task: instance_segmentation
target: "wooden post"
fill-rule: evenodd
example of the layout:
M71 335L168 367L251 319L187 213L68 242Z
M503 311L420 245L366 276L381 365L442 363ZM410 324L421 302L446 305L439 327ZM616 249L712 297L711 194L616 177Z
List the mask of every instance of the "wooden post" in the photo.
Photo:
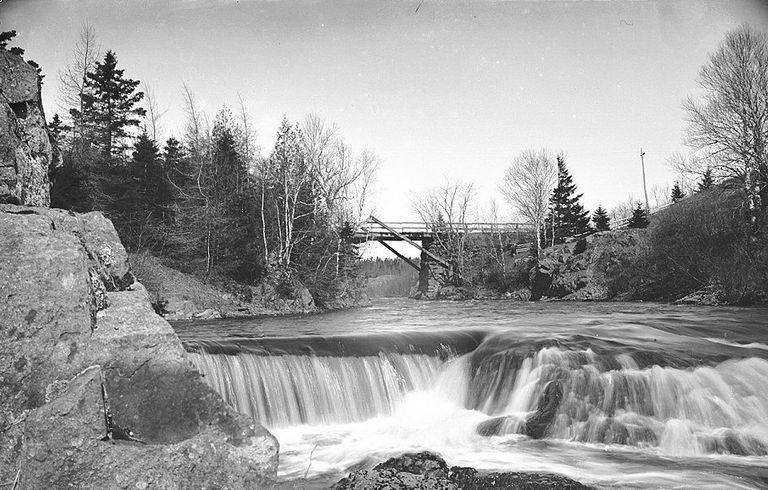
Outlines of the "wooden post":
M404 256L383 240L378 240L378 242L386 248L393 253L399 258L403 260L412 267L416 270L420 272L421 270L419 266L418 266L412 261L408 258Z
M387 225L371 215L370 219L387 230L388 231L401 240L405 241L420 250L434 260L439 263L446 267L450 267L448 263L425 248L417 244L412 240L406 236L396 231Z

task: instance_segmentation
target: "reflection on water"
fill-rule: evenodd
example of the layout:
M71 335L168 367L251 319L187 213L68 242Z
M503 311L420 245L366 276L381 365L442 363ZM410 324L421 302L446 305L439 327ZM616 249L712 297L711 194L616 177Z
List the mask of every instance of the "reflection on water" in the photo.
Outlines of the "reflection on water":
M440 453L449 463L497 471L553 471L600 487L760 487L768 484L768 315L767 309L701 308L639 304L535 304L506 302L430 303L393 300L369 308L319 316L184 323L174 325L204 378L234 407L257 418L277 436L281 445L279 476L284 479L340 477L354 465L369 464L407 451L428 449ZM533 424L542 425L542 433L537 435Z

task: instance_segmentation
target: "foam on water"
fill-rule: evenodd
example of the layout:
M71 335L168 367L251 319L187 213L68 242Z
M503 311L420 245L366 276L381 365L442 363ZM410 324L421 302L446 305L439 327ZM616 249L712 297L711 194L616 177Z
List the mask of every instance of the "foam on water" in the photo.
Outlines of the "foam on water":
M495 326L483 333L481 323L517 316L480 316L471 335L463 335L452 325L451 338L438 331L397 332L368 335L338 337L308 338L306 345L283 336L270 339L227 337L210 341L214 351L208 352L200 341L189 355L208 383L237 409L258 419L277 436L281 446L279 476L282 480L303 479L327 483L337 480L353 467L367 465L410 451L429 450L439 453L451 465L471 466L481 470L555 472L598 487L663 488L758 488L768 483L768 367L761 330L750 329L747 321L737 325L741 336L734 342L711 340L717 326L682 325L678 309L661 331L639 324L640 314L620 312L618 326L610 329L585 314L567 334L558 322L537 312L534 319L545 326L539 329ZM542 414L546 406L552 407L542 439L527 437L527 422ZM438 307L422 307L424 316L443 314ZM478 426L494 427L490 436L479 435ZM666 313L659 309L655 321L662 322ZM757 331L753 341L745 332Z

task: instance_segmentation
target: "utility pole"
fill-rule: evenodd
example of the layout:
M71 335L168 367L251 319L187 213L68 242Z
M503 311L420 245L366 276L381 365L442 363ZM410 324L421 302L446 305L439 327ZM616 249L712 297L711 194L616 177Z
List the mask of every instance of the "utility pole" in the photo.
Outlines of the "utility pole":
M646 207L646 211L649 212L650 210L647 192L646 181L646 177L644 163L644 157L645 153L641 147L640 151L641 165L642 169L643 183L645 202Z

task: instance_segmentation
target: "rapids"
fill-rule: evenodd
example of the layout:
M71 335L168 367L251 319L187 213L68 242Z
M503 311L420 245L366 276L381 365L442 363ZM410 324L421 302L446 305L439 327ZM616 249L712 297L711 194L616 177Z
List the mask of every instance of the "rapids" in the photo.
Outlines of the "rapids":
M300 479L321 487L335 481L356 465L368 465L404 452L427 449L439 453L451 465L471 466L482 470L556 472L597 487L664 488L759 488L768 486L768 310L615 303L419 302L387 299L370 308L313 316L184 322L174 324L192 360L207 382L237 409L256 418L276 435L281 445L279 477L287 482Z

